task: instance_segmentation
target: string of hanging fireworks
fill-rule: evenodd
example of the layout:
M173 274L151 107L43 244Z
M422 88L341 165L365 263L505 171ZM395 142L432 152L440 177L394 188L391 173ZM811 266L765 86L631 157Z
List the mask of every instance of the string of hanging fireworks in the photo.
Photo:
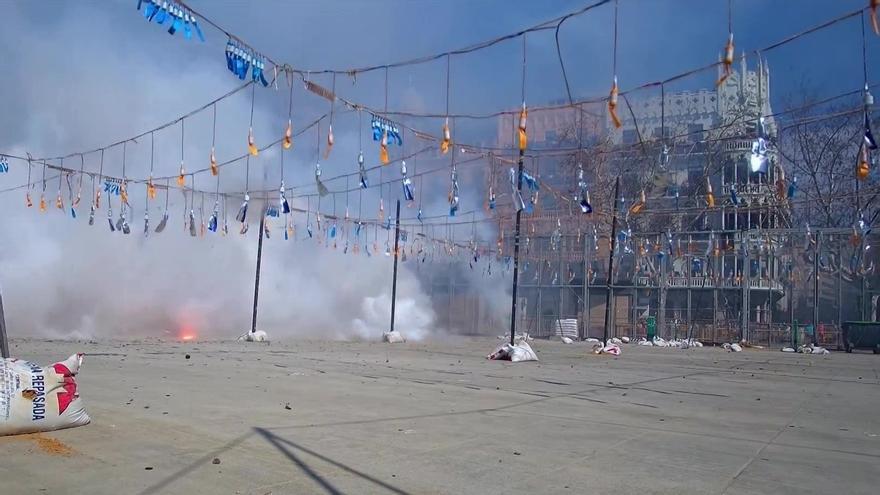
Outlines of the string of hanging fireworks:
M479 49L484 44L479 44L467 49L458 50L444 53L433 57L427 57L421 59L398 63L352 70L338 71L305 71L293 70L291 71L298 74L306 80L304 74L313 73L343 73L351 75L355 75L359 72L367 72L383 68L387 70L390 67L397 67L410 64L421 63L456 54L467 53L471 51ZM573 15L578 15L600 5L609 2L605 1L593 5L581 10L577 13L570 14L561 17L554 21L550 21L529 29L491 41L486 47L505 40L515 38L523 35L527 32L555 28L557 33L563 21ZM761 51L765 51L782 45L802 36L819 30L851 17L862 13L864 9L828 21L825 23L797 34L791 36ZM169 123L147 132L141 134L128 140L132 140L145 136L147 133L156 131L183 121L183 120L208 107L214 105L218 101L235 93L255 82L251 81L233 91L229 94L203 106L200 108ZM666 82L675 80L704 70L711 69L720 63L715 63L673 77L666 80ZM468 115L462 114L457 116L461 118L486 118L505 114L516 113L511 110L506 112L499 112L493 115L479 116ZM339 99L352 109L362 110L370 108L363 105L358 104L343 98ZM434 116L436 115L426 114L420 115L407 112L396 112L391 111L387 112L379 112L388 115L405 115L415 117L426 116ZM470 151L487 151L487 148L457 144L462 149ZM437 141L441 141L441 139L434 137L429 134L410 128L417 136L425 138L430 138ZM85 153L91 153L104 150L121 144L125 144L126 140L115 143L107 147L95 149ZM583 100L579 101L573 105L571 103L566 106L576 106L585 104L591 101L602 101L602 99L594 99L592 100ZM64 157L57 157L45 159L37 159L33 161L42 161L54 159L62 159L66 157L76 156L78 154L82 155L83 153L73 153ZM237 162L242 159L246 159L247 155L242 156L223 163L227 165ZM319 123L322 119L327 117L326 114L308 127L298 132L299 134ZM655 86L660 83L650 83L628 91L629 92L648 87ZM534 153L530 153L529 156L536 156L550 153L542 151L535 151ZM64 173L75 173L71 169L67 169L63 167L56 167ZM209 169L203 169L192 172L186 175L194 176L197 173L201 173ZM534 111L544 108L560 108L565 106L551 106L547 107L535 107ZM128 182L144 182L143 180L135 179L122 178ZM400 182L401 178L377 185L380 187L391 182ZM266 149L277 144L280 140L270 144L262 149ZM197 192L202 193L205 191L199 191L194 189L190 189L191 195ZM556 149L551 153L563 153L565 150ZM559 193L560 197L569 201L567 195ZM224 197L234 195L234 193L223 193ZM96 174L90 173L86 173L94 179ZM556 22L555 27L546 23ZM230 37L241 41L240 38L230 35ZM618 152L618 150L611 151L609 150L603 150L606 152ZM231 34L224 30L220 29L226 34ZM371 169L380 168L382 166L378 166ZM51 169L57 166L50 165ZM285 66L286 70L290 66ZM442 171L438 169L436 172ZM327 180L335 180L336 178ZM203 18L205 17L198 14ZM215 25L214 27L220 28Z
M354 74L427 62L449 56L467 53L491 46L506 40L519 37L529 32L558 28L568 18L585 13L610 1L604 0L573 12L517 32L464 48L407 61L375 66L359 69L335 70L297 70L286 64L280 66L270 58L266 57L272 64L299 75L305 83L310 75L319 73ZM103 151L123 144L128 141L135 141L147 135L177 124L183 120L199 113L255 83L251 81L171 121L132 137L95 149L70 153L62 156L33 158L34 162L57 160ZM850 12L792 35L768 46L751 52L759 55L863 13L867 8ZM436 118L447 114L434 114L378 110L342 97L338 95L333 95L352 110L366 110L376 114L398 116ZM657 82L650 82L618 93L624 95L637 91L669 83L714 68L724 62L717 62L686 71ZM570 104L541 106L532 108L533 112L581 106L604 101L607 97L582 99ZM243 39L224 29L199 12L192 9L183 2L178 2L192 13L231 38L249 46ZM448 117L482 119L519 113L517 109L481 115L459 114L449 114ZM407 127L419 137L439 141L443 141L427 132ZM503 149L470 145L458 145L470 150L493 151L501 151ZM247 155L243 155L223 163L227 165L246 159ZM186 175L202 174L210 169L204 168ZM312 83L313 92L320 93L320 87ZM793 111L788 110L765 116L781 115ZM853 92L833 97L832 99L857 93ZM131 182L145 182L140 179L127 179ZM557 149L553 151L557 153L571 150ZM262 149L266 149L278 143L277 141ZM277 77L270 84L275 83ZM326 114L320 118L326 118Z

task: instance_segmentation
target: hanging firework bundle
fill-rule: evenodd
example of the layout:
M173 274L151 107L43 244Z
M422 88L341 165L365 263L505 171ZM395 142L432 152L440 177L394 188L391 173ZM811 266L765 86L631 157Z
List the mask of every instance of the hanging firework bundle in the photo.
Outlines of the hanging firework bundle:
M164 208L163 215L160 221L157 225L154 231L156 233L161 233L165 228L167 224L169 217L168 209L169 203L169 194L170 188L169 189L167 180L166 179L165 194L165 204Z
M407 172L406 161L401 162L402 186L403 192L405 200L409 202L414 201L414 191L411 179L407 176Z
M214 206L211 214L208 221L208 230L212 232L216 233L218 228L219 204L219 200L215 200Z
M225 52L228 70L238 77L241 80L245 80L250 69L251 72L251 81L261 83L265 88L270 84L265 78L265 59L261 56L257 54L251 49L240 44L230 38L227 43Z
M557 217L557 223L556 227L552 233L550 239L550 244L551 250L555 251L559 249L562 235L561 220Z
M765 120L763 116L758 119L757 128L757 137L753 142L749 161L751 172L755 173L766 174L768 167L768 152L766 136Z
M619 97L619 90L617 77L616 74L613 78L613 82L609 97L608 104L607 104L610 117L611 117L614 127L618 129L622 127L622 122L617 113L617 109Z
M515 169L511 167L509 170L509 179L511 184L512 192L512 196L515 208L517 212L525 209L525 204L518 186L517 179L517 175Z
M271 218L279 218L280 216L279 208L272 205L267 205L266 212L266 217Z
M735 49L733 33L730 31L724 51L724 56L722 62L723 67L722 68L723 72L716 82L716 86L720 86L732 73L732 67L734 60L734 53Z
M319 196L323 197L329 194L329 190L321 180L322 171L320 163L316 161L315 172L315 176L316 184Z
M873 160L869 151L877 150L877 145L870 126L870 122L867 110L866 109L864 119L864 129L863 142L861 148L859 162L857 166L856 175L859 180L864 180L868 177Z
M714 196L711 182L708 176L706 178L706 203L708 208L715 208L715 198Z
M447 116L442 129L442 138L440 144L440 149L442 154L445 154L449 151L451 143L451 132L449 126L449 120Z
M205 38L196 18L194 14L180 4L163 0L138 0L137 8L140 12L142 6L144 6L143 13L144 18L151 22L155 20L156 24L163 25L167 20L169 24L168 34L173 35L182 29L184 34L184 39L192 39L193 30L201 42L205 42Z
M365 189L369 187L369 183L364 163L364 158L363 151L359 151L357 159L358 168L359 172L359 187Z
M116 178L105 177L103 185L104 191L105 192L116 196L120 196L121 187L121 180ZM98 197L98 203L100 200Z
M448 196L449 206L450 204L449 212L449 216L455 216L459 208L459 187L457 170L454 162L452 165L450 190Z
M540 188L538 179L527 172L523 170L522 175L522 180L525 186L529 191L529 203L525 205L527 214L530 214L534 212L535 208L538 204L538 195Z
M528 142L527 129L527 110L526 106L525 101L523 101L521 111L519 115L518 132L518 145L520 151L524 151L527 147Z
M291 210L285 192L285 187L283 179L280 186L279 195L279 200L280 212L283 214L289 214Z
M732 206L738 206L740 203L737 191L736 183L732 183L729 187L731 203L734 205Z
M197 237L198 233L195 219L194 210L191 203L188 215L188 225L189 233L191 237Z
M642 189L639 196L638 200L631 205L628 212L632 215L637 215L641 213L646 207L646 193L644 189Z
M107 199L107 217L109 228L111 232L115 232L116 230L115 226L114 226L112 206L110 196Z
M130 227L127 220L126 213L126 204L120 201L120 211L119 216L116 222L115 229L116 231L120 231L124 234L130 234ZM109 207L109 200L108 205Z
M403 142L399 126L395 123L383 117L372 114L371 124L373 140L380 142L380 160L383 165L387 165L390 161L388 150L389 143L396 142L398 146L402 146Z
M593 212L593 208L591 202L588 187L584 175L584 171L581 165L579 164L577 177L578 179L578 194L575 199L577 200L583 214L589 214Z
M333 132L332 123L330 123L329 126L329 131L328 131L326 147L324 157L325 160L328 159L334 144L335 140Z
M244 199L235 217L236 221L241 223L240 233L243 234L247 232L248 226L247 219L247 215L249 200L249 194L246 192L244 196Z

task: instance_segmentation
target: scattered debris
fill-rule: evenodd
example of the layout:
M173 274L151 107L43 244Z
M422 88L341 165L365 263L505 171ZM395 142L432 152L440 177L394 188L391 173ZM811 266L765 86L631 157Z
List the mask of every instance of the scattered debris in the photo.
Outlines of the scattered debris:
M793 353L797 351L793 348L789 347L785 347L781 349L781 352Z
M574 342L571 338L564 336L562 336L561 339L562 342L566 344L573 344Z
M186 354L185 357L185 359L189 360L191 358L190 354Z
M700 341L692 338L688 339L676 339L666 340L660 337L655 337L650 341L643 337L637 341L637 345L646 346L663 347L682 348L680 349L699 348L704 346Z
M219 465L221 462L219 458L215 457L212 461L212 464L217 465Z
M813 343L806 345L802 345L798 347L797 352L805 354L811 354L826 355L831 353L824 347L817 346Z
M595 344L594 343L592 352L595 354L610 354L615 356L619 356L621 352L620 345L613 343L610 339L608 345L604 345L600 342Z
M291 407L289 402L287 402L284 407L287 410L292 410L292 407Z
M630 337L624 336L620 338L623 343L630 343Z

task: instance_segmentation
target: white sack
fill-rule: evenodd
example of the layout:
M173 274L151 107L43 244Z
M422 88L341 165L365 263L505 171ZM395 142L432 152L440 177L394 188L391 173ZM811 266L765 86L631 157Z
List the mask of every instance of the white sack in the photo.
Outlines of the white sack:
M90 419L79 396L75 379L82 362L82 354L74 354L64 361L45 367L32 362L9 358L0 360L0 436L57 430L89 424Z

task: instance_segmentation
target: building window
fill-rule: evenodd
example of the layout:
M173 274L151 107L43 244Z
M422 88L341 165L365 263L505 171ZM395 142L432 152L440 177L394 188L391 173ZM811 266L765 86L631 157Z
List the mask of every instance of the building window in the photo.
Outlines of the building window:
M700 141L704 138L703 133L704 135L704 128L702 124L688 124L688 136L689 140L696 142L696 141Z

